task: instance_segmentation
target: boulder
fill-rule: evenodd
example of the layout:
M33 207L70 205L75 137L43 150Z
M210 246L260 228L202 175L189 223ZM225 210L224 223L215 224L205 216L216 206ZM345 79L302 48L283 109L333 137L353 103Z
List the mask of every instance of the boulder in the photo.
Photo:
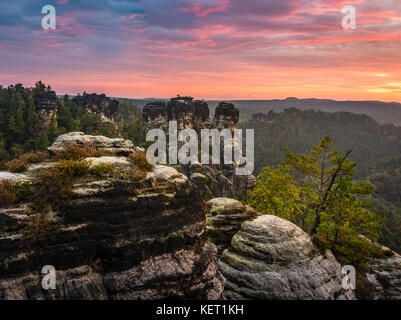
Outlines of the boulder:
M275 216L264 215L252 221L244 222L240 231L233 236L231 243L231 247L223 252L220 263L221 270L226 279L225 290L223 296L228 299L298 300L303 299L318 300L355 299L353 291L345 291L342 287L342 268L329 250L322 255L314 246L309 235L294 224L288 221Z
M59 136L56 140L48 149L50 153L55 154L64 151L66 146L73 144L80 146L86 145L90 145L96 148L105 150L111 152L116 155L122 156L126 156L132 153L137 151L132 141L119 138L109 138L102 136L98 136L86 135L81 132L72 132Z
M236 232L240 230L241 224L245 221L252 220L261 214L251 208L234 199L226 198L214 198L206 203L207 211L207 235L209 240L217 246L219 254L230 245L231 239Z

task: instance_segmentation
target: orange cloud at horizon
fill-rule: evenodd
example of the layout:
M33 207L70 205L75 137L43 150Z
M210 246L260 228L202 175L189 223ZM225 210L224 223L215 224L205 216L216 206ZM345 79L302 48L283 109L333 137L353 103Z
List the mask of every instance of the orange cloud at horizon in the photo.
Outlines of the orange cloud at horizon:
M58 2L58 29L53 32L30 28L30 24L0 30L0 83L4 86L20 82L31 87L39 79L49 84L60 94L75 94L82 91L102 93L116 97L170 97L179 94L204 99L232 100L237 99L268 99L292 97L305 98L325 98L339 100L376 100L401 102L401 2L396 0L354 0L350 1L326 0L315 1L295 0L250 0L246 2L233 0L165 1L155 0L140 2L143 8L119 6L117 0L110 6L101 5L101 0L90 6L90 11L74 0ZM357 30L343 30L341 8L344 3L355 5L357 10Z

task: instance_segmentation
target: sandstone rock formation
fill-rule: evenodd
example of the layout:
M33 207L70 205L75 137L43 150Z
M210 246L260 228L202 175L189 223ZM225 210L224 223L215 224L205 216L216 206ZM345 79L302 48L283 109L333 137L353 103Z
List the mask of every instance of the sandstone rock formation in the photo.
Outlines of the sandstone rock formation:
M29 221L35 221L38 213L30 212L26 204L7 209L0 209L0 299L172 299L176 298L195 299L220 299L224 284L223 278L218 270L217 251L215 246L205 241L205 209L197 188L184 176L171 167L157 166L139 181L125 177L109 179L85 179L74 185L72 198L58 209L47 214L47 219L60 227L46 233L46 237L36 241L26 236L25 227ZM57 285L55 290L43 290L41 284L42 279L41 270L44 265L53 265L56 269ZM125 157L103 157L89 161L112 163L119 166L119 173L132 164Z
M260 214L251 208L234 199L226 198L216 198L206 202L207 212L207 233L208 240L216 245L220 255L223 250L230 246L231 240L235 233L239 231L243 222L251 220L255 218Z
M239 119L239 111L232 103L220 102L216 109L214 119L215 127L219 129L230 128L235 129L237 126Z
M401 256L388 248L382 247L387 257L381 259L377 258L370 259L368 270L364 273L359 273L357 279L357 295L359 299L376 300L401 300Z
M236 129L239 119L239 111L232 103L221 102L217 107L213 118L209 119L209 108L206 102L199 100L195 100L191 97L181 97L172 98L169 102L152 102L147 104L143 110L143 122L145 131L157 128L164 130L168 138L169 121L177 121L178 130L187 129L193 129L197 131L199 138L201 129ZM177 166L178 170L183 173L197 185L202 195L209 199L215 197L223 197L227 195L244 195L248 190L253 188L255 180L254 176L240 176L234 174L236 166L235 164L231 164L225 165L222 160L220 165L201 165L197 162L190 165L181 165ZM223 147L221 152L223 156Z
M57 96L55 91L47 91L39 92L35 92L34 97L33 97L36 110L43 125L46 126L50 123L51 118L56 115L57 109L59 104Z
M116 155L126 156L131 153L137 150L134 145L130 140L126 140L119 138L113 139L102 136L98 136L86 135L81 132L72 132L59 136L53 144L48 149L53 155L64 150L66 146L73 144L80 146L89 145L99 149L103 149L107 151L111 152Z
M315 249L309 236L294 224L278 217L265 215L250 222L244 222L240 231L232 237L231 247L223 252L220 263L220 267L226 280L225 289L223 296L228 299L264 299L268 300L277 299L289 300L308 299L318 300L337 299L354 299L354 293L350 291L343 292L341 281L341 267L329 250L323 255Z
M105 94L97 95L99 94L87 94L85 93L81 96L80 94L72 99L75 104L79 106L85 107L89 112L94 113L99 115L103 121L114 122L115 118L117 112L119 107L119 103L118 101L105 96Z
M26 179L27 177L26 175L17 173L13 173L5 171L0 171L0 181L3 180L11 180Z

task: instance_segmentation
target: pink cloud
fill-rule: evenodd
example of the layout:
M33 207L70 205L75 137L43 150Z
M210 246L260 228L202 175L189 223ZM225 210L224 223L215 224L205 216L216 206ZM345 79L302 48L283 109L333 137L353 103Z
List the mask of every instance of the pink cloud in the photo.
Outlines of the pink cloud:
M224 12L230 2L230 0L218 0L215 2L208 3L200 2L192 2L188 4L188 7L178 9L182 12L194 14L199 17L204 17L212 13Z

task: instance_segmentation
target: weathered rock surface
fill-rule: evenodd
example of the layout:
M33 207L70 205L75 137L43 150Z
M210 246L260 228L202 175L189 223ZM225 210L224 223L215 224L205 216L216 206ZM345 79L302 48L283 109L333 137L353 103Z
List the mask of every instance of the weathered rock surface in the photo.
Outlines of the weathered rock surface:
M232 103L220 102L216 109L214 119L214 121L216 128L221 129L219 130L226 128L231 128L235 129L237 126L239 119L239 110Z
M358 274L357 281L357 295L359 299L376 300L401 300L401 256L390 249L383 247L385 254L386 252L387 257L382 259L376 258L370 260L369 269L366 273Z
M199 139L201 129L236 129L239 119L239 111L233 104L222 102L217 107L213 118L209 119L209 108L207 103L199 100L195 100L191 97L179 97L173 98L168 102L152 102L147 104L143 110L143 124L146 131L157 128L164 130L168 138L169 135L169 121L176 121L178 130L189 129L194 129L198 134ZM182 165L176 168L188 177L198 186L201 193L205 198L222 197L229 195L243 195L249 190L253 188L255 179L252 175L248 176L234 175L237 164L225 165L222 160L220 165L201 165L197 162L190 165ZM221 148L221 153L223 156L223 148Z
M27 179L28 177L26 175L17 173L13 173L6 171L0 171L0 181L3 180L16 180Z
M41 92L35 92L34 97L33 97L36 110L41 121L43 125L47 126L50 122L52 116L55 116L59 103L57 96L55 91L48 90Z
M79 95L73 98L73 102L79 106L85 107L89 112L97 114L101 117L103 121L114 122L116 114L117 114L119 106L119 102L118 101L105 96L104 94L99 95L97 94L86 94L86 92L83 96Z
M64 151L65 147L69 145L74 144L80 146L86 145L90 145L96 148L105 150L111 152L116 155L122 156L126 156L131 153L137 151L133 144L130 140L126 140L119 138L112 139L102 136L98 136L86 135L81 132L72 132L59 136L53 144L47 149L53 154Z
M56 110L58 106L58 101L57 96L55 91L51 91L36 92L34 95L34 103L37 110L43 110L41 109L50 110Z
M224 251L221 258L220 267L226 279L225 289L223 296L228 299L265 299L269 300L276 299L290 300L307 299L319 300L336 299L353 299L355 294L351 291L344 292L341 282L342 278L340 265L329 250L324 256L315 249L309 236L297 226L290 222L275 216L264 215L250 222L244 222L240 231L234 235L230 248Z
M215 246L205 241L205 208L195 186L183 175L171 167L157 166L141 181L117 180L113 179L85 182L75 185L73 191L73 199L56 212L49 213L49 219L62 225L55 231L49 232L45 238L36 243L22 233L25 224L36 216L29 216L27 206L0 210L0 299L164 299L168 298L203 299L220 299L224 284L223 278L218 269L217 251ZM57 282L56 290L42 290L41 268L46 265L53 265L57 272L56 276Z
M235 233L239 231L243 222L251 220L255 218L260 214L251 208L234 199L226 198L216 198L206 202L207 212L207 234L209 241L216 245L220 254L225 249L230 246L231 240Z
M123 157L103 156L101 157L92 157L86 158L86 160L90 165L92 167L96 166L100 164L104 164L119 165L127 166L130 165L130 161L127 158Z

